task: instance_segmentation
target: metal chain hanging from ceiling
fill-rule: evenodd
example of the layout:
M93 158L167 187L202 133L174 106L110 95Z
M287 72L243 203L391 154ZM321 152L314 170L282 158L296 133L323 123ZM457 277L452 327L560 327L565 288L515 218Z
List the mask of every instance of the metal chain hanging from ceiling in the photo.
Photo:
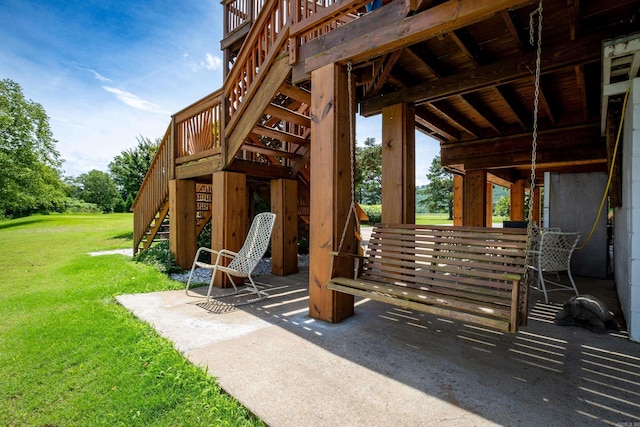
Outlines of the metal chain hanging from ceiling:
M536 183L536 166L537 148L538 126L539 99L540 93L541 56L542 50L542 35L543 9L542 0L540 0L538 8L530 14L529 31L530 45L536 44L536 34L535 17L538 16L537 35L537 44L535 74L534 91L533 126L532 135L531 160L530 189L528 205L527 237L527 251L529 251L532 241L533 227L532 214L533 216L534 194ZM528 283L528 269L525 264L524 282Z

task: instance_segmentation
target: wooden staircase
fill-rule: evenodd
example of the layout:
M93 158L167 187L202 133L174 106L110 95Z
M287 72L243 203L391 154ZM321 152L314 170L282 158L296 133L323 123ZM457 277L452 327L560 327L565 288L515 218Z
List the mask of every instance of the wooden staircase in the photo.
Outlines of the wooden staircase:
M211 216L211 173L223 170L242 172L253 178L266 180L272 178L301 176L300 199L307 207L309 198L309 175L308 170L310 122L309 114L310 94L308 90L291 85L290 80L288 1L266 0L246 37L222 88L174 115L132 208L134 212L134 252L148 248L153 242L166 238L165 224L168 217L168 182L173 179L192 179L197 181L197 224L199 233Z

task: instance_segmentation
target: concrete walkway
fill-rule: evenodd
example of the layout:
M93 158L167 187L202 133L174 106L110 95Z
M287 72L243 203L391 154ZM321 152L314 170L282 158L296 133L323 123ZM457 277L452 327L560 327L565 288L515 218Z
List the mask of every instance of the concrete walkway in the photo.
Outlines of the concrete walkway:
M525 426L640 425L640 344L629 342L624 332L598 335L581 328L554 326L552 320L560 304L545 304L538 301L539 295L532 295L529 325L515 334L505 334L365 300L357 302L356 315L336 325L308 318L307 272L286 277L260 276L259 281L272 296L267 300L239 308L232 307L220 299L207 306L202 299L188 297L181 291L119 296L118 301L174 343L177 349L196 365L206 366L224 389L270 426L418 426L521 425ZM589 281L596 288L610 287L610 281ZM562 301L571 295L554 294Z

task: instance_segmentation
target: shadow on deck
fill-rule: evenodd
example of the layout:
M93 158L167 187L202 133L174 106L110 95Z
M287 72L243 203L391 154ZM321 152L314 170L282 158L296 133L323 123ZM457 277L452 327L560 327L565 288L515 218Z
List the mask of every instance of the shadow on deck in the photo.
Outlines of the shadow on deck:
M629 341L624 331L599 335L582 328L555 326L552 319L571 292L552 292L550 304L545 304L541 293L531 291L529 323L516 334L506 334L366 300L357 300L356 315L338 324L328 324L308 317L308 275L306 270L288 277L260 276L257 281L271 294L267 300L236 309L219 301L205 308L200 299L187 297L180 291L120 296L117 300L140 318L150 323L193 363L207 367L223 388L271 426L418 425L586 425L639 423L640 415L640 345ZM578 288L603 300L620 317L615 288L610 281L577 278Z

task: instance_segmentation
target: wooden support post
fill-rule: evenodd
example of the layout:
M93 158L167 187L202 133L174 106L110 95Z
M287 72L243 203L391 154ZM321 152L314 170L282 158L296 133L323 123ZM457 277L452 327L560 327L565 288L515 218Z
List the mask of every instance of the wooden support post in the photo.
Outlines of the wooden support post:
M382 109L383 118L382 127L382 222L391 223L415 224L415 111L412 105L405 103L399 103Z
M463 180L464 182L463 176L459 175L453 175L453 226L463 226Z
M542 226L541 219L541 186L536 186L534 190L533 198L532 217L532 222L535 222L538 226ZM547 226L549 225L544 225Z
M464 201L463 226L477 226L482 227L486 226L486 179L487 175L486 170L467 170L464 180Z
M212 249L217 250L228 249L237 252L242 246L246 237L247 229L247 193L246 176L240 173L221 171L212 174L212 210L211 239ZM230 285L225 274L219 274L214 283L217 287L226 287ZM236 280L236 284L242 283Z
M196 200L195 181L187 180L169 180L169 210L170 232L169 239L170 247L170 251L174 254L177 264L184 269L190 269L196 252Z
M518 179L511 185L510 190L510 220L515 221L523 221L524 219L525 186L525 181L522 179Z
M309 298L309 313L311 317L331 322L337 322L353 314L354 310L354 296L329 290L327 284L332 275L332 257L330 252L338 250L344 226L349 210L351 199L350 173L351 169L350 153L349 108L348 104L349 100L347 74L345 68L332 63L312 72L311 126L311 156L310 235ZM357 253L357 246L353 229L354 215L352 214L341 252ZM336 259L333 266L336 274L345 277L353 276L352 259ZM355 93L351 98L355 100Z
M492 227L493 225L492 219L493 215L493 184L487 181L486 184L486 197L485 195L486 210L485 227Z
M298 214L297 181L290 179L276 179L271 181L271 212L276 213L276 219L272 235L272 246L271 250L272 258L272 274L282 276L297 273L298 271L297 249L298 239Z

